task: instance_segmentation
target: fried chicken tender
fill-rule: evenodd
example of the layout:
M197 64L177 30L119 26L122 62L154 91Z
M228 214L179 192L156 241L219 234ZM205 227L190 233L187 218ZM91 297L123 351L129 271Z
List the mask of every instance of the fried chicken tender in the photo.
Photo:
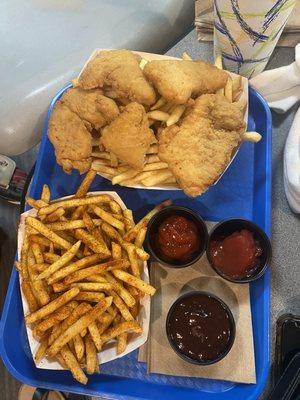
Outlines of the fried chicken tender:
M50 118L48 129L48 136L55 149L55 153L58 165L61 165L66 173L70 173L73 168L78 169L81 174L89 170L91 166L92 138L83 121L61 101L58 101Z
M114 153L119 159L136 169L142 169L145 161L145 156L151 144L156 143L157 141L153 132L149 127L149 122L144 107L137 103L133 102L124 107L123 112L109 125L105 127L102 131L101 143L107 151Z
M133 102L137 102L146 105L154 104L156 100L155 92L153 88L144 76L142 71L139 66L139 57L127 50L112 50L108 51L101 51L99 55L90 61L79 77L78 81L78 85L84 89L103 88L110 89L115 93L118 98L124 99L128 99Z
M161 95L169 102L177 104L184 104L192 97L207 93L215 93L217 90L225 87L228 77L227 73L203 61L175 60L155 60L147 63L144 68L144 73L148 80L153 83L154 86Z
M71 88L62 96L61 101L63 103L82 120L89 131L93 129L97 130L113 121L119 114L119 110L117 104L111 99L103 95L101 90L97 89L89 90L83 90L79 88Z
M192 197L196 197L206 191L210 185L214 183L222 173L230 161L233 151L241 142L245 126L243 115L239 108L234 103L230 103L223 95L207 94L201 96L195 100L194 104L189 110L182 120L181 124L165 128L161 133L159 137L159 148L158 155L161 160L166 162L185 193Z

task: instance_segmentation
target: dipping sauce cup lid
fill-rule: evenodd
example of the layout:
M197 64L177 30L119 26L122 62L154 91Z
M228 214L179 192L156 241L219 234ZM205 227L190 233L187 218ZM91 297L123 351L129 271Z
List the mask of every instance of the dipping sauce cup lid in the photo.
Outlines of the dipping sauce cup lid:
M271 244L269 239L263 230L251 221L236 218L223 221L216 225L212 230L209 237L207 249L207 257L213 269L221 276L225 279L237 283L246 283L257 279L262 276L266 269L271 257Z
M220 299L213 294L201 291L194 291L183 295L176 300L171 307L168 313L166 321L166 331L169 342L174 351L183 359L188 362L200 365L209 365L220 361L230 350L233 344L235 337L235 324L233 316L227 305Z
M178 206L171 206L165 208L153 216L148 225L146 240L146 244L150 253L154 259L164 265L179 268L186 267L197 261L202 255L206 248L208 237L207 227L201 217L191 210L187 208Z

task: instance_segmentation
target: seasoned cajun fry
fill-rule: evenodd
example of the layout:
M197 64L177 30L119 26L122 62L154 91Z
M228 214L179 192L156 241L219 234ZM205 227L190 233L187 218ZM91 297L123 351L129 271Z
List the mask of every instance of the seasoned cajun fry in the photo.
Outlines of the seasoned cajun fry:
M77 283L72 283L70 286L73 288L77 288L81 290L88 291L102 292L104 290L112 290L113 286L110 284L106 282L101 283L87 282L75 282Z
M81 334L77 334L73 339L73 342L76 355L78 361L82 359L83 358L85 349L83 340L80 335Z
M93 255L88 256L81 259L70 264L71 265L66 266L58 271L54 274L48 279L48 283L51 284L55 283L64 278L70 274L76 271L101 261L103 257L101 255L97 254L93 254Z
M93 322L88 326L88 330L93 341L98 352L99 350L100 352L102 345L102 343L97 325L95 322Z
M124 223L112 217L113 216L109 213L100 208L100 207L93 205L91 207L94 213L98 216L104 221L108 223L118 229L123 230L124 228Z
M46 338L41 339L41 341L37 351L36 352L34 358L36 364L39 364L40 362L44 357L45 356L48 345L48 337L44 337Z
M53 263L59 259L61 257L56 254L50 253L51 252L46 252L43 254L44 260L45 262L53 264L51 263Z
M44 200L35 200L28 196L26 198L26 203L30 205L31 207L36 209L39 210L40 208L48 205L48 203L43 201Z
M136 253L134 246L128 244L127 246L126 244L126 249L130 263L132 274L137 277L140 277L140 270L138 261Z
M42 236L36 235L30 235L30 242L38 243L39 244L48 247L50 247L51 241L48 239ZM54 247L57 248L61 248L55 243L53 243Z
M103 343L107 342L125 332L131 332L140 333L142 330L138 322L136 321L125 321L127 322L122 322L119 324L113 327L108 329L105 333L102 334L101 338Z
M77 319L78 319L85 314L91 310L92 310L92 306L90 304L83 302L84 303L80 303L77 308L74 309L71 314L67 319L63 321L61 325L62 331L64 331L69 327L75 323Z
M115 305L119 310L125 321L130 321L134 319L130 312L125 303L121 298L115 291L111 290L110 291L106 291L113 296L113 302Z
M65 346L64 346L60 349L60 353L66 365L67 365L71 372L74 378L75 379L79 382L83 384L86 384L88 379L80 367L79 363L78 362L73 354L67 345Z
M113 270L112 273L115 277L125 282L130 285L135 287L144 293L147 294L151 295L151 296L155 294L156 290L155 288L136 277L127 273L127 272L120 270Z
M78 206L73 212L71 216L71 221L80 219L80 218L82 215L85 209L85 206Z
M87 211L84 211L83 216L83 221L86 227L91 234L95 227L95 225L91 217Z
M127 344L127 340L128 334L125 332L117 336L117 354L120 354L124 352L126 348Z
M122 258L122 253L121 246L117 243L113 242L111 243L112 247L112 257L114 260L118 260Z
M150 257L150 255L141 248L136 248L135 251L139 259L144 260L142 261L147 261Z
M143 244L146 236L147 228L145 227L143 228L141 228L137 233L134 244L139 248L142 247Z
M95 265L91 267L85 268L75 272L67 276L64 280L65 285L82 280L90 276L91 275L100 274L105 272L114 268L116 269L121 267L122 268L127 262L126 260L120 259L122 260L117 260L111 261L104 263Z
M55 273L56 271L60 269L73 259L76 254L78 251L81 244L80 240L72 246L67 252L56 261L52 264L51 264L49 268L40 274L37 278L38 279L44 279L49 277Z
M134 298L122 285L122 284L109 273L105 273L105 275L104 275L107 281L113 285L113 288L116 293L122 298L129 308L133 307L135 303L136 302Z
M42 207L39 211L39 215L45 215L49 214L57 209L57 208L62 207L65 209L74 207L83 206L101 203L109 203L110 199L112 198L108 195L102 194L104 195L87 196L89 197L81 198L74 198L62 200L55 202L50 205L45 206L47 207Z
M84 315L62 333L54 342L48 350L48 354L51 358L60 351L62 347L72 339L79 333L85 329L93 322L103 313L105 312L112 302L112 295L100 301L91 311Z
M104 277L103 275L98 274L96 275L92 275L84 279L84 282L99 283L107 283L107 281Z
M93 374L95 371L95 365L97 361L96 347L90 335L86 335L85 338L85 343L86 363L86 369L88 374Z
M31 313L35 312L39 307L38 303L32 291L30 283L28 280L23 279L22 283L21 284L22 293L23 293L28 305L28 307Z
M61 333L62 331L62 324L58 323L60 324L58 324L52 328L52 330L48 340L48 345L50 346L56 339Z
M84 230L80 228L75 230L75 237L78 239L83 241L90 249L94 251L94 253L100 254L103 258L105 258L109 257L111 253L110 252L107 247L104 246L104 243L99 243L101 242L97 241L95 237Z
M37 321L47 316L52 313L60 307L72 300L79 292L79 289L75 288L71 288L68 292L64 293L60 296L38 310L30 314L25 317L25 320L27 324L32 324Z
M32 243L31 247L37 264L41 264L44 263L44 260L40 245L37 243Z
M58 323L62 321L67 318L72 312L75 307L79 304L75 301L71 301L71 302L60 308L51 314L45 319L39 323L34 327L34 330L41 333L48 330L49 329Z
M123 212L123 214L125 218L125 225L126 231L127 231L133 228L135 224L133 217L132 210L128 209L125 209Z
M29 267L34 271L41 272L42 272L46 270L50 265L49 263L42 263L40 264L34 264Z
M70 287L66 285L62 282L56 282L52 284L53 291L56 293L65 292L70 289Z
M51 194L49 186L46 184L44 184L43 187L41 195L41 200L46 203L49 203L51 198Z
M86 196L91 185L97 174L97 171L90 169L81 183L74 197L77 198L82 198Z
M81 228L85 228L85 222L82 220L71 220L73 221L61 222L57 222L46 224L44 225L50 229L54 231L60 231L76 229ZM93 223L95 226L99 226L102 224L102 220L100 219L92 219Z
M58 220L65 214L65 210L61 207L51 213L46 216L45 221L47 223L49 223L54 222Z
M92 302L98 302L106 296L103 293L95 292L82 291L76 296L75 296L74 300Z
M26 223L34 228L38 231L48 239L62 248L67 250L71 248L72 244L63 239L48 228L40 221L32 217L28 216L26 219Z

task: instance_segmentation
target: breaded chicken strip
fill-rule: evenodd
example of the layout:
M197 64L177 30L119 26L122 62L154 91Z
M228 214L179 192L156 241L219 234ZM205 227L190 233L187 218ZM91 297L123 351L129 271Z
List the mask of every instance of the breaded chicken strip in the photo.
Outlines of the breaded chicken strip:
M154 104L156 100L155 91L144 76L142 71L139 66L139 57L127 50L113 50L109 51L101 51L97 57L90 61L79 77L78 84L82 89L104 88L103 87L113 90L119 98L128 99L146 105Z
M137 103L131 103L126 106L121 114L109 125L105 127L102 131L101 143L103 144L106 150L112 152L121 160L136 169L142 169L145 161L145 156L151 144L155 143L157 141L153 132L149 127L149 122L144 107Z
M158 155L161 160L167 162L169 166L180 186L187 195L195 197L206 191L210 185L214 183L222 173L228 164L231 158L233 150L240 144L245 126L242 113L236 105L228 102L226 98L220 95L209 94L200 96L183 119L180 126L176 125L165 128L161 133L159 139L159 148Z
M153 83L158 92L169 102L177 104L184 104L192 97L207 93L215 93L217 90L225 87L228 77L227 73L203 61L175 60L155 60L147 63L144 68L144 73L148 80Z
M77 114L83 121L86 127L90 132L93 128L97 130L113 121L118 116L119 112L118 106L116 104L113 100L103 95L101 90L97 89L91 90L83 90L79 88L71 88L62 96L61 101L63 103L73 112Z
M55 149L55 153L58 165L61 165L66 173L70 173L74 167L74 169L78 169L81 174L89 170L91 165L92 140L91 135L85 126L82 120L64 104L60 101L58 101L50 118L48 129L48 136Z

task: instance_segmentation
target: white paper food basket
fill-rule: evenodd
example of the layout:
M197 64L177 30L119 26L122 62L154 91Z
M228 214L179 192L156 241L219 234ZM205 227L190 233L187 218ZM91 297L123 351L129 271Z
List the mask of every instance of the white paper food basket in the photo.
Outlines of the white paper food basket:
M138 54L144 59L148 61L157 60L164 60L169 59L182 60L181 58L173 57L151 53L136 51L131 52ZM245 123L247 127L248 115L248 79L242 76L241 75L242 83L242 88L243 90L240 99L242 100L246 100L246 109L244 117ZM168 185L146 187L138 184L130 187L139 189L160 190L181 190L178 186L174 186ZM111 49L95 49L89 58L84 65L79 75L80 76L83 71L86 67L88 63L98 55L100 51L107 50L113 50ZM229 163L223 172L219 177L214 183L213 185L217 184L231 164L236 156L242 143L235 150ZM233 79L238 77L239 75L225 70ZM111 181L111 179L108 175L98 172L99 175Z
M138 334L131 333L129 339L125 352L117 356L116 350L116 346L114 342L108 343L105 349L98 354L99 363L103 364L124 356L137 349L146 342L148 336L150 317L150 296L146 295L140 299L140 312L139 310L138 320L142 328L142 333ZM36 216L36 209L32 209L21 214L18 232L18 258L19 260L25 232L25 220L27 216ZM63 369L59 363L55 361L50 361L44 358L40 363L35 365L37 368L46 369L61 370ZM33 358L39 346L39 342L33 337L31 329L26 326L29 344ZM103 191L99 192L92 192L88 193L88 196L102 194L106 194L111 196L124 209L126 208L125 204L116 192L110 191ZM147 263L143 262L141 277L145 282L149 283L149 276ZM27 302L21 290L21 296L24 314L25 315L29 314L29 310ZM57 201L73 197L74 196L67 196L62 198L57 199ZM22 279L21 275L19 273L19 280L21 286Z

